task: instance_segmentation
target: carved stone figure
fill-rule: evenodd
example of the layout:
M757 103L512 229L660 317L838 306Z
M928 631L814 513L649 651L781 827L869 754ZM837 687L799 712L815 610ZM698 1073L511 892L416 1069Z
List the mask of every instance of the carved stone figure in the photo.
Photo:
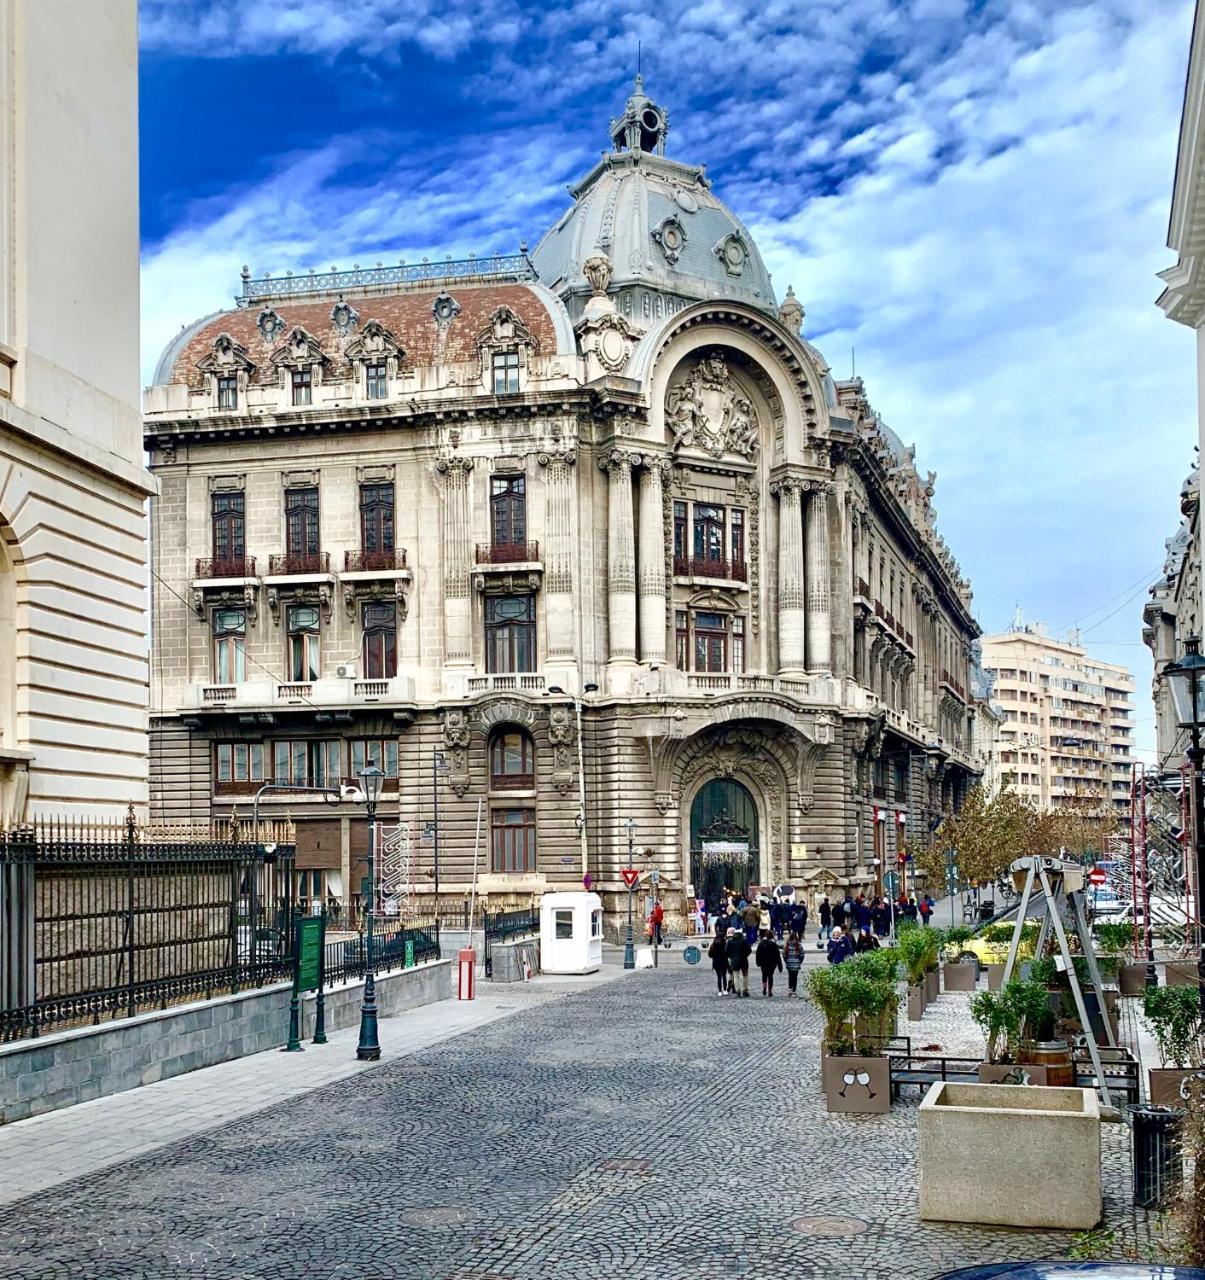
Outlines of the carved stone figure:
M591 287L593 296L598 297L605 296L613 271L612 264L608 256L603 253L596 253L587 258L583 265L582 270Z
M750 459L757 450L760 427L753 405L730 375L723 354L717 350L705 354L684 381L670 388L667 394L665 410L666 424L673 435L675 448L699 447L716 459L729 451Z

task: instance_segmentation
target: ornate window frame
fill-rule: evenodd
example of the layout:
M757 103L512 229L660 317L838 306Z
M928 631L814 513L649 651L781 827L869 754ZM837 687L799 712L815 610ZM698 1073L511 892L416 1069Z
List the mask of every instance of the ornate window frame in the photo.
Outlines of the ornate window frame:
M479 375L481 386L487 394L494 395L494 380L493 356L514 351L518 357L518 390L505 392L507 396L520 395L527 389L532 359L540 350L539 343L521 317L508 306L502 305L495 310L488 325L478 334L476 344L479 360Z
M367 392L367 370L370 365L382 364L386 366L386 401L395 393L397 381L402 374L406 353L390 330L376 319L369 319L362 327L358 336L346 347L345 354L353 370L353 397L356 403L376 404L384 401L369 398Z
M235 341L229 333L223 331L214 340L211 351L197 363L197 368L204 374L209 405L214 411L233 412L238 410L239 405L223 409L219 404L219 379L233 376L236 380L236 390L241 404L244 408L250 377L256 367L243 346Z
M316 392L322 384L323 371L330 362L317 340L299 324L291 330L285 343L274 351L270 358L272 365L277 368L282 407L292 409L292 373L309 369L311 380L311 406L316 402Z

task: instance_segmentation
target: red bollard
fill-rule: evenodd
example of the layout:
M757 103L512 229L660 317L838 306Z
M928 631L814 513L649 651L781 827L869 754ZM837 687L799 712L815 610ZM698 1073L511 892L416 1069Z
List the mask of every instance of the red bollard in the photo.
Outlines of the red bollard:
M467 948L458 951L458 988L457 999L462 1000L471 1000L475 998L475 966L476 954L474 949Z

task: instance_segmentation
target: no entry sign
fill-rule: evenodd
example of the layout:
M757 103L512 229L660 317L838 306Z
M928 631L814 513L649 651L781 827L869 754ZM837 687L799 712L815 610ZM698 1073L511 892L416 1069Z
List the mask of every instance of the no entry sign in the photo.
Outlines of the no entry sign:
M1095 886L1101 886L1105 884L1107 880L1106 872L1100 868L1092 868L1088 873L1088 879L1091 884Z
M635 868L629 867L621 870L621 876L626 886L630 889L634 886L639 877L639 871Z

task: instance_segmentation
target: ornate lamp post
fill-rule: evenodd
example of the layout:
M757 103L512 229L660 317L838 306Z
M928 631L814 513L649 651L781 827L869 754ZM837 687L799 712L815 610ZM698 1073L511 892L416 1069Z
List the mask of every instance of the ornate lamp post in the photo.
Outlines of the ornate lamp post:
M1198 980L1200 1008L1205 1017L1205 930L1202 926L1202 894L1205 889L1205 800L1202 793L1202 761L1205 756L1201 746L1201 731L1205 723L1205 659L1199 652L1199 637L1187 637L1185 644L1186 652L1182 658L1167 664L1162 673L1170 688L1178 722L1190 730L1191 744L1187 754L1191 767L1193 830L1195 853L1194 900L1198 950Z
M586 796L584 774L584 754L582 730L582 700L584 695L597 692L599 687L596 683L585 683L580 694L573 696L575 711L577 743L578 785L579 810L575 818L580 842L581 870L584 884L589 872L588 857L586 805ZM548 693L565 696L565 690L560 686L553 685L548 687Z
M385 774L371 761L358 775L366 806L370 832L368 856L366 967L359 1036L356 1055L361 1061L374 1061L380 1059L381 1051L378 1036L378 1014L375 995L373 940L373 924L375 912L375 857L377 838L376 809L382 793Z
M633 896L634 877L628 876L628 903L626 936L623 965L624 969L635 969L633 935ZM629 872L633 870L634 836L636 825L635 820L629 816L625 824L628 840L628 868Z

